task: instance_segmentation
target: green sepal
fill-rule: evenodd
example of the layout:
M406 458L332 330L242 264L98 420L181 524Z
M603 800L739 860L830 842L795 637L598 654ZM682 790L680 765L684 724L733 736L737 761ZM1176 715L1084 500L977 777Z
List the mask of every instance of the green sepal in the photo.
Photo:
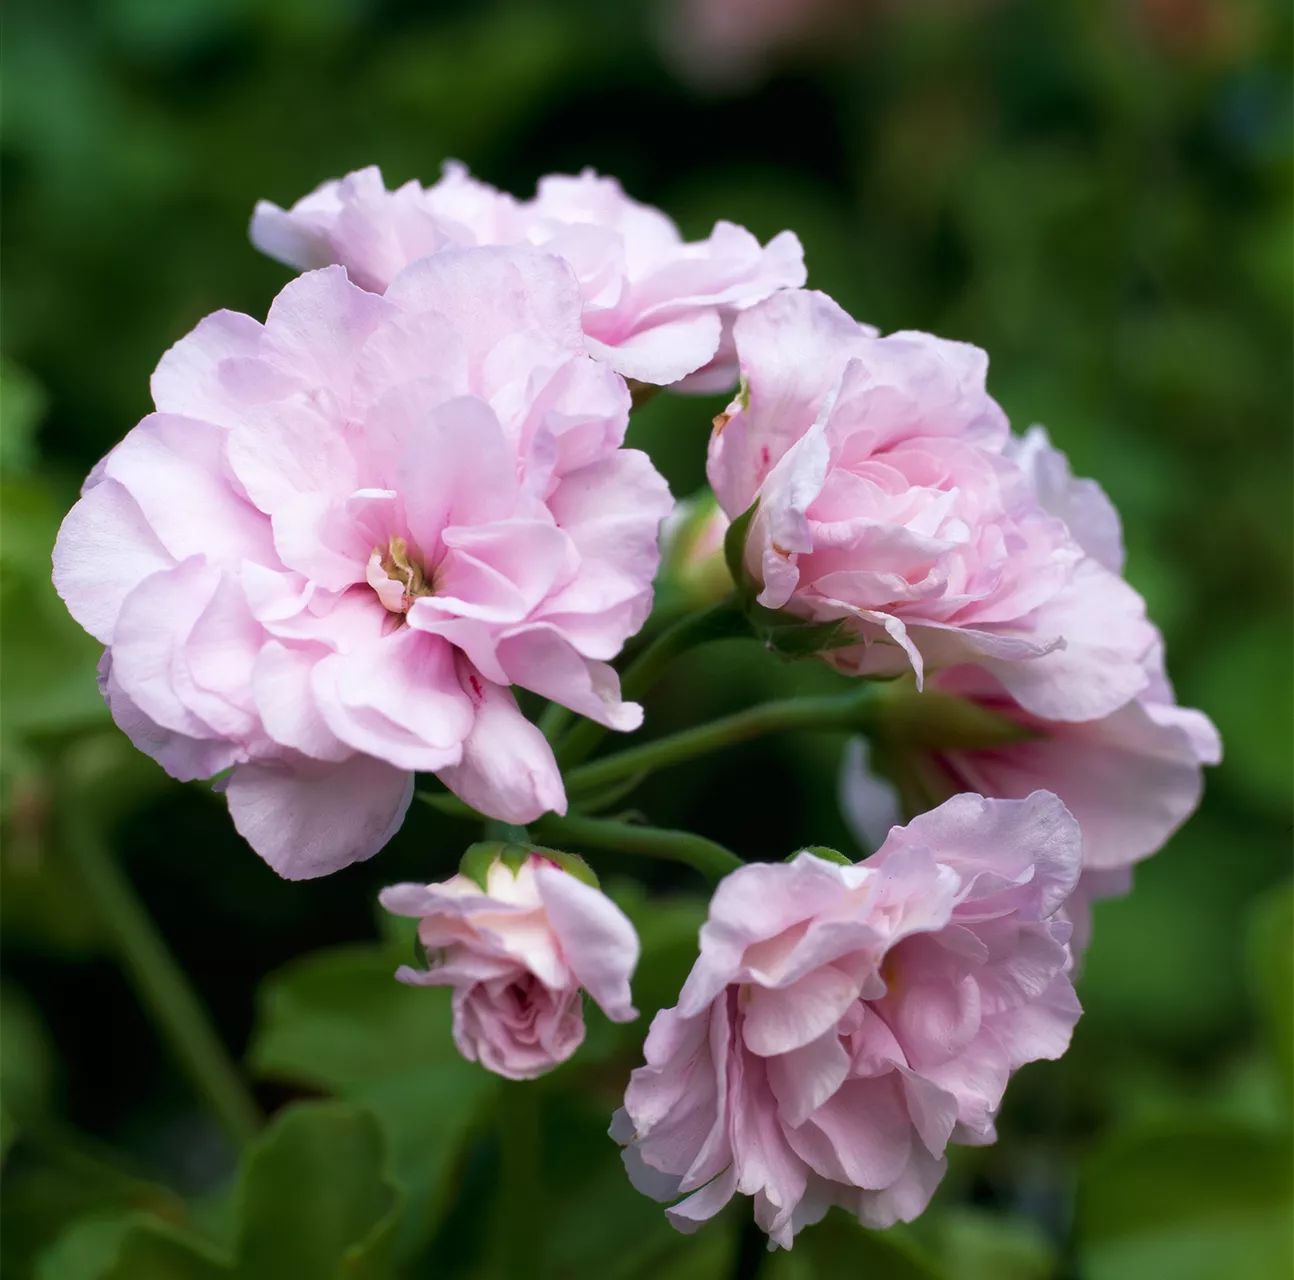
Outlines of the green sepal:
M891 743L930 749L990 749L1037 737L1035 732L1012 718L993 712L973 701L935 690L917 692L910 678L893 684L882 693L876 714L877 735Z
M595 888L599 887L598 878L585 861L578 855L533 844L506 843L498 841L487 841L474 844L467 849L460 861L459 871L479 886L483 892L488 892L488 876L490 868L496 861L501 862L516 876L531 856L538 856L555 864L572 876Z
M828 846L810 845L803 847L787 857L785 861L790 862L801 853L808 853L823 860L840 865L849 866L856 865L852 860L840 852Z
M476 883L483 892L488 892L488 873L490 868L500 857L507 846L501 841L486 841L472 844L462 856L459 866L460 873Z
M825 622L811 622L752 603L747 606L747 616L753 630L768 648L783 657L792 660L816 655L829 650L860 644L859 636L846 619L837 619Z
M757 500L730 524L724 538L724 558L742 603L750 605L758 591L758 586L745 566L745 550L749 527L759 506L759 500Z
M575 854L539 846L535 846L531 851L538 856L556 864L563 870L577 879L595 888L600 888L600 883L597 876L583 858Z

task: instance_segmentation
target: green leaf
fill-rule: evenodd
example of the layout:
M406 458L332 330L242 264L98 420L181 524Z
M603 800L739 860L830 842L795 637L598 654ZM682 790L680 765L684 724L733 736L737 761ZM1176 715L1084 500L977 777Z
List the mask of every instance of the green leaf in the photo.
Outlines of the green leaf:
M26 1117L41 1114L47 1108L54 1065L54 1056L43 1021L35 1007L17 987L7 983L0 990L0 1094L3 1098L6 1115L17 1125Z
M330 1280L334 1277L390 1274L389 1269L365 1269L366 1259L386 1249L390 1223L400 1204L400 1192L384 1173L384 1146L377 1120L363 1110L330 1102L297 1104L281 1113L248 1154L238 1185L239 1225L237 1251L239 1280L281 1280L288 1276L308 1280Z
M234 1273L214 1251L196 1236L172 1227L156 1219L142 1219L134 1224L122 1240L115 1265L103 1274L103 1280L232 1280Z
M1289 1243L1294 1225L1294 1185L1289 1134L1264 1131L1224 1120L1207 1120L1190 1111L1171 1121L1148 1123L1113 1137L1086 1161L1080 1172L1075 1231L1084 1280L1143 1280L1147 1277L1170 1276L1175 1280L1212 1280L1220 1276L1243 1276L1247 1280L1284 1280L1288 1276Z
M594 1093L587 1081L581 1091L567 1090L546 1100L542 1116L544 1168L549 1186L560 1188L560 1193L550 1193L544 1206L548 1223L545 1242L550 1276L604 1280L654 1280L686 1273L691 1241L670 1226L662 1205L634 1190L624 1170L619 1148L606 1134L615 1098ZM696 1238L705 1240L700 1259L710 1261L714 1269L705 1272L692 1257L691 1273L699 1278L732 1274L730 1261L735 1251L732 1214L704 1226Z
M1286 1102L1294 1089L1294 885L1284 883L1274 887L1261 896L1251 914L1248 929L1247 945L1251 988L1272 1049L1284 1075Z
M197 1237L148 1214L115 1211L92 1214L73 1223L41 1257L36 1267L35 1280L231 1280L233 1272L211 1247Z
M9 360L0 358L0 472L24 472L30 470L35 459L34 431L44 415L46 404L45 393L29 373Z
M1054 1275L1057 1262L1055 1249L1038 1226L1027 1220L970 1208L944 1209L931 1225L939 1254L950 1276L957 1280L1049 1280Z
M103 647L72 620L50 581L50 554L62 514L61 507L46 490L33 481L6 477L0 487L0 646L6 656L0 678L0 717L7 735L18 737L29 733L62 731L107 719L107 711L96 685L96 666Z
M394 981L395 960L383 949L358 946L315 953L297 961L267 979L261 990L259 1014L249 1054L250 1065L260 1074L329 1091L371 1109L385 1135L394 1170L408 1197L397 1246L402 1257L434 1228L452 1190L451 1177L465 1141L498 1085L496 1078L460 1056L450 1036L450 991L408 986Z
M948 1280L949 1275L915 1243L903 1226L883 1231L865 1229L840 1209L833 1209L821 1223L805 1228L796 1238L793 1250L775 1252L761 1273L762 1280L835 1280L848 1276L866 1277L870 1280Z

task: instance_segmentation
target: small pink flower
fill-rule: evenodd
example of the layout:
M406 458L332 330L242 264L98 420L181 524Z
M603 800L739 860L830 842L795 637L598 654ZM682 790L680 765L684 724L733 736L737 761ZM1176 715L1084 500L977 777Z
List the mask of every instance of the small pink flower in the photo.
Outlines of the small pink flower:
M753 1196L756 1222L781 1247L836 1203L873 1228L920 1215L943 1176L947 1143L985 1144L995 1140L994 1120L1010 1074L1025 1062L1062 1055L1080 1011L1069 978L1068 923L1056 917L1079 874L1080 840L1077 825L1056 797L1039 792L1020 802L961 795L890 834L883 848L861 864L844 866L803 851L791 863L750 865L729 875L718 887L700 937L700 955L675 1007L656 1015L645 1045L646 1066L636 1069L613 1127L634 1186L660 1200L679 1200L666 1213L677 1228L690 1230L719 1211L735 1193Z
M1138 695L1104 717L1079 721L1050 720L1030 713L984 668L966 664L938 672L926 683L928 691L962 698L1019 725L1029 733L1018 740L973 748L921 746L895 739L884 744L885 763L898 780L909 804L929 807L963 790L1001 798L1022 798L1041 788L1056 793L1077 819L1083 832L1083 875L1066 908L1076 925L1076 950L1087 943L1089 904L1097 898L1128 891L1131 865L1155 853L1198 806L1202 792L1202 766L1218 764L1222 747L1216 729L1202 712L1178 706L1164 670L1162 643L1157 641L1142 661L1146 684ZM1009 450L1026 472L1045 510L1062 518L1085 551L1110 574L1122 573L1123 549L1118 516L1097 483L1072 477L1065 457L1050 445L1042 428L1034 427ZM870 772L863 743L854 743L842 770L842 803L862 842L875 845L898 818L899 804L892 787Z
M707 473L723 508L734 519L759 499L747 541L746 566L762 587L758 603L818 622L844 620L859 641L823 656L852 675L896 674L911 666L920 682L925 672L970 661L992 673L1033 714L1059 720L1089 720L1110 713L1148 687L1145 662L1157 639L1138 594L1084 547L1062 517L1047 512L1013 442L1005 415L985 389L986 356L974 347L912 332L879 338L821 294L788 290L745 312L736 322L735 338L745 382L742 392L716 424Z
M792 232L783 232L762 248L750 232L721 220L705 241L684 243L675 225L662 212L628 198L616 181L586 170L577 177L555 175L542 178L535 198L522 202L470 177L464 166L450 162L438 182L425 189L415 180L389 192L375 166L324 184L287 210L265 201L258 202L251 224L252 243L270 256L302 270L339 262L363 288L381 293L400 270L418 258L458 246L531 243L565 259L579 281L588 351L628 378L651 384L671 384L691 375L685 390L724 390L736 380L736 365L730 342L731 320L738 311L782 288L804 284L803 250Z
M182 780L233 770L223 784L236 826L278 873L292 879L321 875L376 852L402 822L416 771L434 772L482 813L520 824L566 802L549 744L518 710L510 685L522 686L619 731L637 727L642 710L620 700L617 674L607 665L650 612L659 525L673 503L646 454L622 448L630 397L622 378L585 354L579 288L562 261L528 247L444 251L401 272L382 296L359 289L338 266L302 275L277 297L264 324L230 311L210 316L163 357L151 384L157 408L99 463L63 524L54 553L54 582L74 617L107 646L100 679L115 719L137 745Z
M453 1035L462 1056L510 1079L533 1079L573 1056L585 1034L580 988L584 988L612 1021L627 1022L638 1016L631 1003L630 980L639 955L638 939L628 919L604 894L535 853L514 870L497 858L487 869L485 888L462 873L433 885L399 884L381 891L380 902L391 913L419 918L418 935L432 959L426 972L402 966L396 978L412 985L453 987Z

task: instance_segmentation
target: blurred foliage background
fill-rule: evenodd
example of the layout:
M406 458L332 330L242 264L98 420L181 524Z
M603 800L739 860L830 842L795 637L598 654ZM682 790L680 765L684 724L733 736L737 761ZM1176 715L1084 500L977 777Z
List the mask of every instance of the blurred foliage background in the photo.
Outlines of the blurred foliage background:
M1086 1011L1066 1060L1026 1068L1009 1091L997 1147L960 1152L932 1211L910 1230L868 1236L833 1218L759 1271L775 1280L860 1274L966 1280L1272 1278L1290 1275L1291 415L1291 14L1281 0L928 0L916 5L785 0L773 25L751 3L474 0L9 0L4 28L0 779L3 785L3 981L0 1009L4 1157L0 1265L12 1280L491 1275L528 1214L495 1218L497 1081L453 1055L441 993L400 988L389 977L410 942L374 917L380 884L448 875L475 832L420 805L380 857L318 883L282 883L237 839L218 799L170 781L114 730L94 690L95 644L68 619L49 585L49 547L85 471L149 408L148 375L163 349L219 306L263 314L286 273L251 250L244 229L256 197L289 203L325 178L376 161L391 182L434 178L447 155L523 197L542 173L596 166L700 236L721 216L767 236L791 226L805 242L811 282L881 329L921 327L989 349L991 387L1020 428L1042 420L1080 473L1097 476L1124 513L1131 577L1164 630L1178 695L1216 719L1227 750L1196 819L1139 873L1134 895L1101 906L1080 989ZM704 887L683 874L602 859L593 861L640 923L646 952L635 991L644 1020L627 1031L592 1022L586 1051L543 1083L544 1227L535 1276L753 1276L760 1263L740 1207L689 1240L627 1186L605 1129L654 1008L671 1003L691 958ZM111 849L250 1074L273 1124L241 1162L153 1028L114 954L83 872L87 842ZM697 829L754 858L779 858L806 841L850 847L834 799L840 741L818 736L765 742L652 780L638 802L656 823ZM650 699L648 732L661 732L769 695L830 687L831 675L811 664L779 665L750 645L725 644L686 658ZM659 396L632 427L682 496L699 487L713 401ZM743 57L724 55L724 23L743 34Z

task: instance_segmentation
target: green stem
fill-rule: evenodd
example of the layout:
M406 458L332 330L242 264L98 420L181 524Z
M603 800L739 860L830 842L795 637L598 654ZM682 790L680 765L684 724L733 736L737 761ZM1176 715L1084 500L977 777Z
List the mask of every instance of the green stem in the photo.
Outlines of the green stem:
M637 700L651 687L675 658L689 649L709 641L747 634L747 625L734 594L707 608L684 616L661 633L628 665L621 678L621 693L624 700ZM585 720L576 724L556 748L557 760L564 770L580 763L592 752L608 731L605 727L592 721Z
M543 1273L542 1240L544 1217L540 1171L540 1126L538 1089L533 1081L505 1081L500 1089L498 1111L501 1168L495 1228L499 1236L499 1251L502 1261L500 1273L504 1280L527 1280Z
M690 866L713 881L744 865L741 859L721 845L692 833L656 828L607 819L576 815L561 816L546 815L531 826L533 836L559 847L571 844L680 862Z
M656 769L681 762L772 733L801 729L865 731L874 724L881 686L865 682L845 696L834 695L797 698L771 702L613 754L571 770L566 776L566 786L570 794L600 790L628 777L645 776Z
M86 819L72 811L66 818L67 847L143 1005L148 1009L194 1087L207 1101L236 1147L243 1148L255 1137L262 1122L260 1111L211 1023L199 999L130 884Z

